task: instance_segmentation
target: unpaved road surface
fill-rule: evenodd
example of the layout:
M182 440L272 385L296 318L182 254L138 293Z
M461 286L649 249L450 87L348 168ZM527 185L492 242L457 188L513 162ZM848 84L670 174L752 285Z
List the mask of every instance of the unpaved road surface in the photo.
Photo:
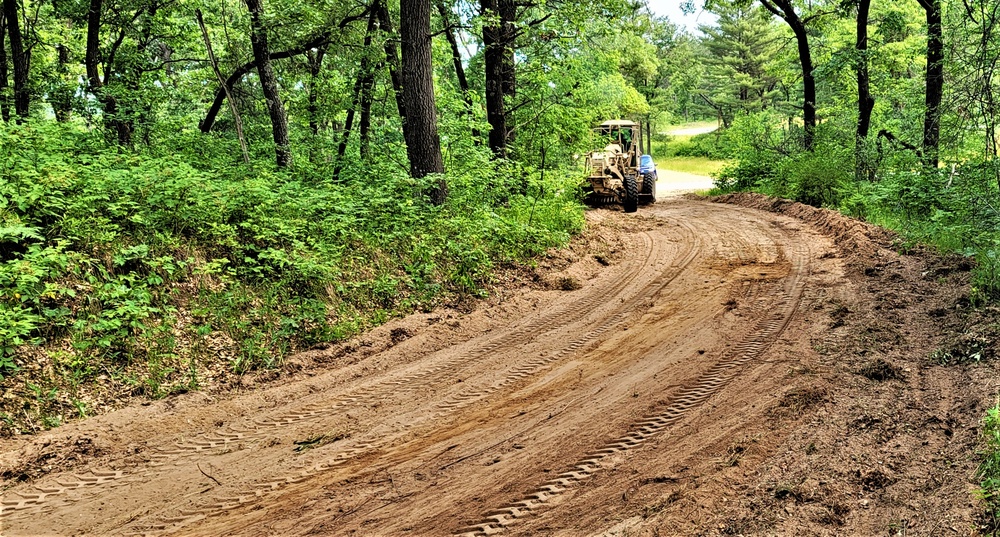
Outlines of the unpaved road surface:
M819 221L708 201L671 198L630 216L610 209L589 212L590 230L568 250L555 253L536 270L536 283L469 312L433 312L400 319L350 343L296 357L279 380L235 394L191 393L74 423L31 438L4 440L0 454L4 490L0 518L3 535L138 534L169 535L514 535L885 534L892 520L922 535L953 527L966 534L973 514L968 482L969 457L961 458L974 439L976 402L964 420L952 415L964 376L946 371L913 402L897 394L909 381L927 384L911 366L892 361L900 377L877 383L854 374L842 361L869 310L851 301L868 291L850 278L843 237ZM906 411L934 416L937 425L902 428ZM900 432L866 437L880 423ZM902 404L900 423L889 423L892 404ZM887 360L904 360L886 349Z
M656 171L658 176L657 183L657 193L658 197L663 198L680 195L686 193L711 190L714 186L714 181L711 177L683 172L674 171L660 168Z

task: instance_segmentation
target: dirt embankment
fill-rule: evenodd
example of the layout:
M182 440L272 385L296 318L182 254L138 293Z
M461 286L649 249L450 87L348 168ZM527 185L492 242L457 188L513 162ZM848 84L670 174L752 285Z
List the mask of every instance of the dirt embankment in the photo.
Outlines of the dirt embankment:
M981 358L993 351L987 326L965 303L969 264L915 249L900 255L894 235L834 213L752 195L734 195L715 200L670 199L630 215L606 209L588 213L589 229L570 249L552 254L526 282L510 283L503 299L468 312L445 311L399 319L355 341L295 357L277 381L229 394L189 394L68 425L35 437L0 443L1 522L4 535L54 534L517 535L852 535L969 533L976 523L972 481L978 420L996 392L994 364L955 363L975 348Z
M978 425L986 409L996 403L997 383L995 309L975 310L968 302L970 262L964 258L938 255L924 248L907 248L896 234L827 210L751 194L718 197L717 201L789 215L808 223L833 238L845 269L846 292L829 293L816 304L829 318L812 339L817 356L805 365L815 379L811 386L792 393L794 407L805 399L816 403L800 425L790 429L781 448L761 459L752 476L734 482L735 501L718 516L720 533L945 535L977 533L981 527L974 494Z

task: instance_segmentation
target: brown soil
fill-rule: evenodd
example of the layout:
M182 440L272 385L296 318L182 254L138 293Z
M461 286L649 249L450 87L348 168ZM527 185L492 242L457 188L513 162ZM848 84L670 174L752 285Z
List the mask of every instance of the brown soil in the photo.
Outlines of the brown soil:
M568 249L552 253L527 280L504 289L503 298L466 311L441 311L402 318L346 344L297 355L277 380L222 393L191 393L130 407L35 435L0 442L0 474L3 490L0 532L5 535L91 534L416 535L933 535L974 533L978 513L973 493L978 420L996 394L996 366L977 362L993 350L988 313L968 314L968 263L919 250L899 254L892 234L829 212L750 194L716 200L671 199L628 215L608 209L588 212L589 230Z

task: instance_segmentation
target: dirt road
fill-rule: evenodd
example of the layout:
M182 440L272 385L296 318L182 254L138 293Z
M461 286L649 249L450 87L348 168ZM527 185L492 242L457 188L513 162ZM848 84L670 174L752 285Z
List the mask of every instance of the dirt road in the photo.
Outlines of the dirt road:
M710 190L714 187L714 181L711 177L683 172L663 169L657 169L658 176L657 183L657 196L660 198L674 197L689 193L701 191L706 192Z
M833 303L855 293L834 240L818 225L785 215L703 201L672 198L631 215L605 209L588 213L590 231L569 250L554 254L536 271L539 283L469 313L435 312L395 321L354 342L296 357L281 380L234 395L188 394L71 424L33 438L5 441L0 454L4 492L0 522L3 535L107 534L374 535L684 535L730 533L739 517L768 521L767 531L800 533L782 500L802 497L805 480L792 479L767 490L761 476L817 464L808 458L776 468L795 434L821 415L833 396L833 366L823 360L820 342L829 342ZM848 505L814 498L806 534L880 528L884 521L844 490ZM834 458L841 452L832 438L810 448ZM746 507L758 491L772 503ZM965 502L956 519L969 521L970 502ZM812 476L808 486L823 488L822 479Z

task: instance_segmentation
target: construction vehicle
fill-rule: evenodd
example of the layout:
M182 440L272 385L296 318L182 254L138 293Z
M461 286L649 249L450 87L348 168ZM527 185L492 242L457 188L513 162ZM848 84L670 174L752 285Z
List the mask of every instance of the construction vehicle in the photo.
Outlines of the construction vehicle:
M628 120L607 120L594 129L595 145L603 146L603 149L591 151L586 158L587 182L584 186L587 203L593 206L610 203L620 203L625 212L636 212L639 203L647 204L655 202L655 173L640 174L642 150L642 129L638 123Z

